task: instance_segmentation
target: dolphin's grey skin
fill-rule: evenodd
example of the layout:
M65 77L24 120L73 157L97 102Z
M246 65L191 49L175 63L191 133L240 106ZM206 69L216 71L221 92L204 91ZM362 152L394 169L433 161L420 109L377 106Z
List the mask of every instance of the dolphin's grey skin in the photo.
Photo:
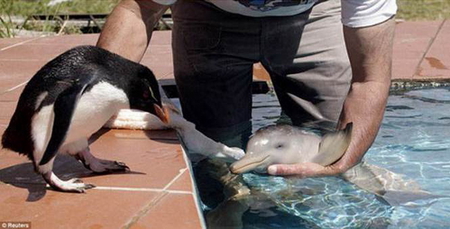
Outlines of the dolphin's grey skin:
M299 128L287 125L273 125L259 129L249 141L247 145L246 155L238 161L232 164L230 170L234 173L243 173L254 170L264 173L269 165L276 164L287 164L307 162L313 162L325 166L334 162L340 158L346 150L350 142L353 123L349 123L344 130L326 134L323 138L317 135Z
M352 125L351 123L343 130L327 134L323 137L314 134L289 125L274 125L263 128L257 131L247 144L246 155L238 161L234 162L230 168L231 172L239 174L254 170L258 172L266 172L269 165L276 164L288 164L308 162L313 162L325 166L329 165L338 160L345 152L350 142L352 130ZM439 197L422 190L416 182L409 180L404 180L403 176L379 167L362 162L343 174L342 178L380 197L389 204L394 205L403 204L418 199L425 199Z

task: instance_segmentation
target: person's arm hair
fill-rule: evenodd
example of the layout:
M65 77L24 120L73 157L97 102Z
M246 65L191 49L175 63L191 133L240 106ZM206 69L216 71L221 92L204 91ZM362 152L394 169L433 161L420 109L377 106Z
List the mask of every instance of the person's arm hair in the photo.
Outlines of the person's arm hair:
M395 21L392 17L391 19L375 26L364 28L354 28L344 27L344 35L353 75L350 91L344 103L343 109L340 119L340 127L343 128L348 122L353 122L354 126L352 136L352 140L346 153L340 161L335 165L339 171L343 172L360 161L366 152L375 140L383 118L391 83L393 42L395 26Z
M304 163L289 165L277 165L269 167L269 173L275 175L293 175L304 177L334 175L342 173L360 162L362 158L375 139L382 121L389 92L391 76L392 62L392 54L395 23L394 17L382 23L368 27L358 28L352 28L344 26L344 33L347 50L351 64L353 76L349 93L345 101L339 122L339 127L342 129L348 122L353 122L353 127L352 138L349 147L343 157L335 163L326 167L313 163Z
M151 38L154 26L157 23L169 6L165 6L155 3L150 0L122 0L114 9L108 18L103 28L98 41L97 46L108 50L136 62L140 62L146 50Z

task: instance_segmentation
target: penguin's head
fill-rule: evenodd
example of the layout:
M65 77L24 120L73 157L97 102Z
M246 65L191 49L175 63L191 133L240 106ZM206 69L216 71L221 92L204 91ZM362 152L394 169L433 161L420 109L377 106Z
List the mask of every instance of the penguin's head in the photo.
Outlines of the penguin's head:
M158 83L153 73L147 68L145 68L144 71L140 72L137 77L131 80L129 95L129 101L131 109L137 109L151 113L155 115L160 118L162 122L166 124L169 122L169 118L167 109L163 107L160 93Z

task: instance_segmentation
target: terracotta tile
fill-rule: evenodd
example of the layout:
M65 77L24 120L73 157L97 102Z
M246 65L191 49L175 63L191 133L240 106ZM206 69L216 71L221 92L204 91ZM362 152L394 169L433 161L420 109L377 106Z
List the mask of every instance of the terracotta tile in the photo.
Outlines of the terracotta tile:
M29 38L1 38L0 41L0 52L4 50L2 49L8 49L10 46L19 44L20 43L24 42L26 43L28 41L34 40L37 38L33 38L27 37Z
M193 196L189 194L167 194L163 199L159 201L157 205L151 209L147 214L130 227L134 229L152 228L159 229L157 228L172 229L197 229L202 228L201 223L197 209L194 200Z
M1 156L0 165L0 181L6 183L18 182L24 180L32 180L34 181L29 183L39 183L42 181L36 181L37 174L36 176L34 172L32 164L28 158L15 152L2 148L0 151L0 158ZM20 174L16 172L21 171ZM7 127L1 127L6 128Z
M418 62L416 59L409 60L403 59L398 59L395 61L393 61L393 66L392 79L395 80L412 80L414 74L415 74Z
M44 61L48 61L59 55L65 51L73 47L73 44L51 44L53 43L34 44L27 43L22 45L11 48L0 52L0 60L11 60L30 61L34 61L39 60Z
M151 45L142 59L141 63L149 67L153 71L157 78L166 78L168 74L173 74L173 60L172 55L171 46L165 45L166 46L160 45Z
M253 79L268 81L272 80L271 79L269 74L262 65L261 63L258 63L253 65Z
M2 136L7 127L9 120L8 121L2 120L0 118L0 136ZM4 152L3 153L3 149L0 149L0 158L1 156Z
M83 179L87 182L100 186L148 188L153 188L162 189L178 175L181 169L186 168L180 145L173 140L162 139L158 136L157 140L152 140L148 138L144 139L135 139L117 138L113 136L116 134L126 132L121 130L112 130L102 136L90 146L91 150L95 156L104 159L121 161L125 163L130 167L132 172L120 174L110 174L99 176L90 176Z
M0 86L0 96L7 93L12 92L15 90L19 90L22 91L22 90L28 81L28 79L23 77L12 79L4 79L4 81Z
M193 185L190 172L188 171L190 170L185 170L183 174L170 186L168 188L169 190L184 191L192 192L193 186Z
M78 34L76 35L72 35L52 36L46 37L30 42L30 44L56 44L60 45L61 44L77 46L78 45L95 45L97 42L99 35L100 34Z
M15 110L17 102L16 104L15 100L14 102L1 102L0 100L0 119L5 119L9 120L12 116ZM1 126L1 122L0 124Z
M450 23L447 19L444 23L441 29L435 39L432 45L426 55L420 66L422 71L417 73L414 79L422 79L450 78L450 45L448 41L450 34Z
M25 84L18 87L14 89L15 90L4 92L6 91L0 92L0 102L11 102L18 101L19 98L24 88Z
M151 45L171 45L172 37L171 39L172 34L171 31L156 31L152 34L152 38L150 44Z
M120 228L127 224L131 218L161 194L153 192L135 192L113 191L91 190L85 194L81 194L63 193L42 189L42 185L27 185L20 187L5 185L0 185L0 201L2 208L0 215L0 221L20 221L31 222L31 228ZM27 203L27 199L35 201Z
M1 60L0 63L0 78L3 82L3 79L14 78L27 79L31 78L34 74L48 62L47 60L11 60L5 59L7 60Z
M436 34L442 21L435 21L431 22L405 22L397 24L394 43L393 64L393 80L398 78L402 79L406 78L408 79L413 76L420 63L420 62L430 43Z
M162 139L155 141L148 139L121 139L113 137L107 133L101 137L91 145L91 150L96 157L109 160L115 160L124 162L131 168L131 172L127 173L109 174L97 175L86 169L78 162L73 158L69 156L58 156L54 164L54 171L60 178L65 180L76 177L81 178L87 183L91 183L98 186L117 187L148 188L162 189L177 176L178 176L181 170L186 168L180 146L170 139L168 144L166 140ZM27 158L10 151L2 150L0 164L0 172L3 182L19 182L38 183L42 182L41 177L33 172L33 166ZM112 133L121 132L113 130Z

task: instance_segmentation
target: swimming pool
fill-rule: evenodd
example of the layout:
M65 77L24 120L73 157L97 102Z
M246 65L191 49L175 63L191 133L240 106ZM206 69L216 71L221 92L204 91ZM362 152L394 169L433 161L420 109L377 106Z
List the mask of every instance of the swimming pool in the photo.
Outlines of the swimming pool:
M406 228L450 228L450 88L439 88L393 92L389 98L384 119L377 139L365 157L366 161L400 174L404 174L407 178L415 180L426 190L432 193L436 197L427 199L414 201L401 206L390 206L381 202L373 195L361 190L350 184L338 178L333 177L302 179L287 179L280 177L267 176L250 173L244 175L244 180L249 186L266 194L269 200L255 201L242 216L243 228ZM280 108L276 98L272 93L263 95L254 95L253 124L253 130L276 122L279 118Z

